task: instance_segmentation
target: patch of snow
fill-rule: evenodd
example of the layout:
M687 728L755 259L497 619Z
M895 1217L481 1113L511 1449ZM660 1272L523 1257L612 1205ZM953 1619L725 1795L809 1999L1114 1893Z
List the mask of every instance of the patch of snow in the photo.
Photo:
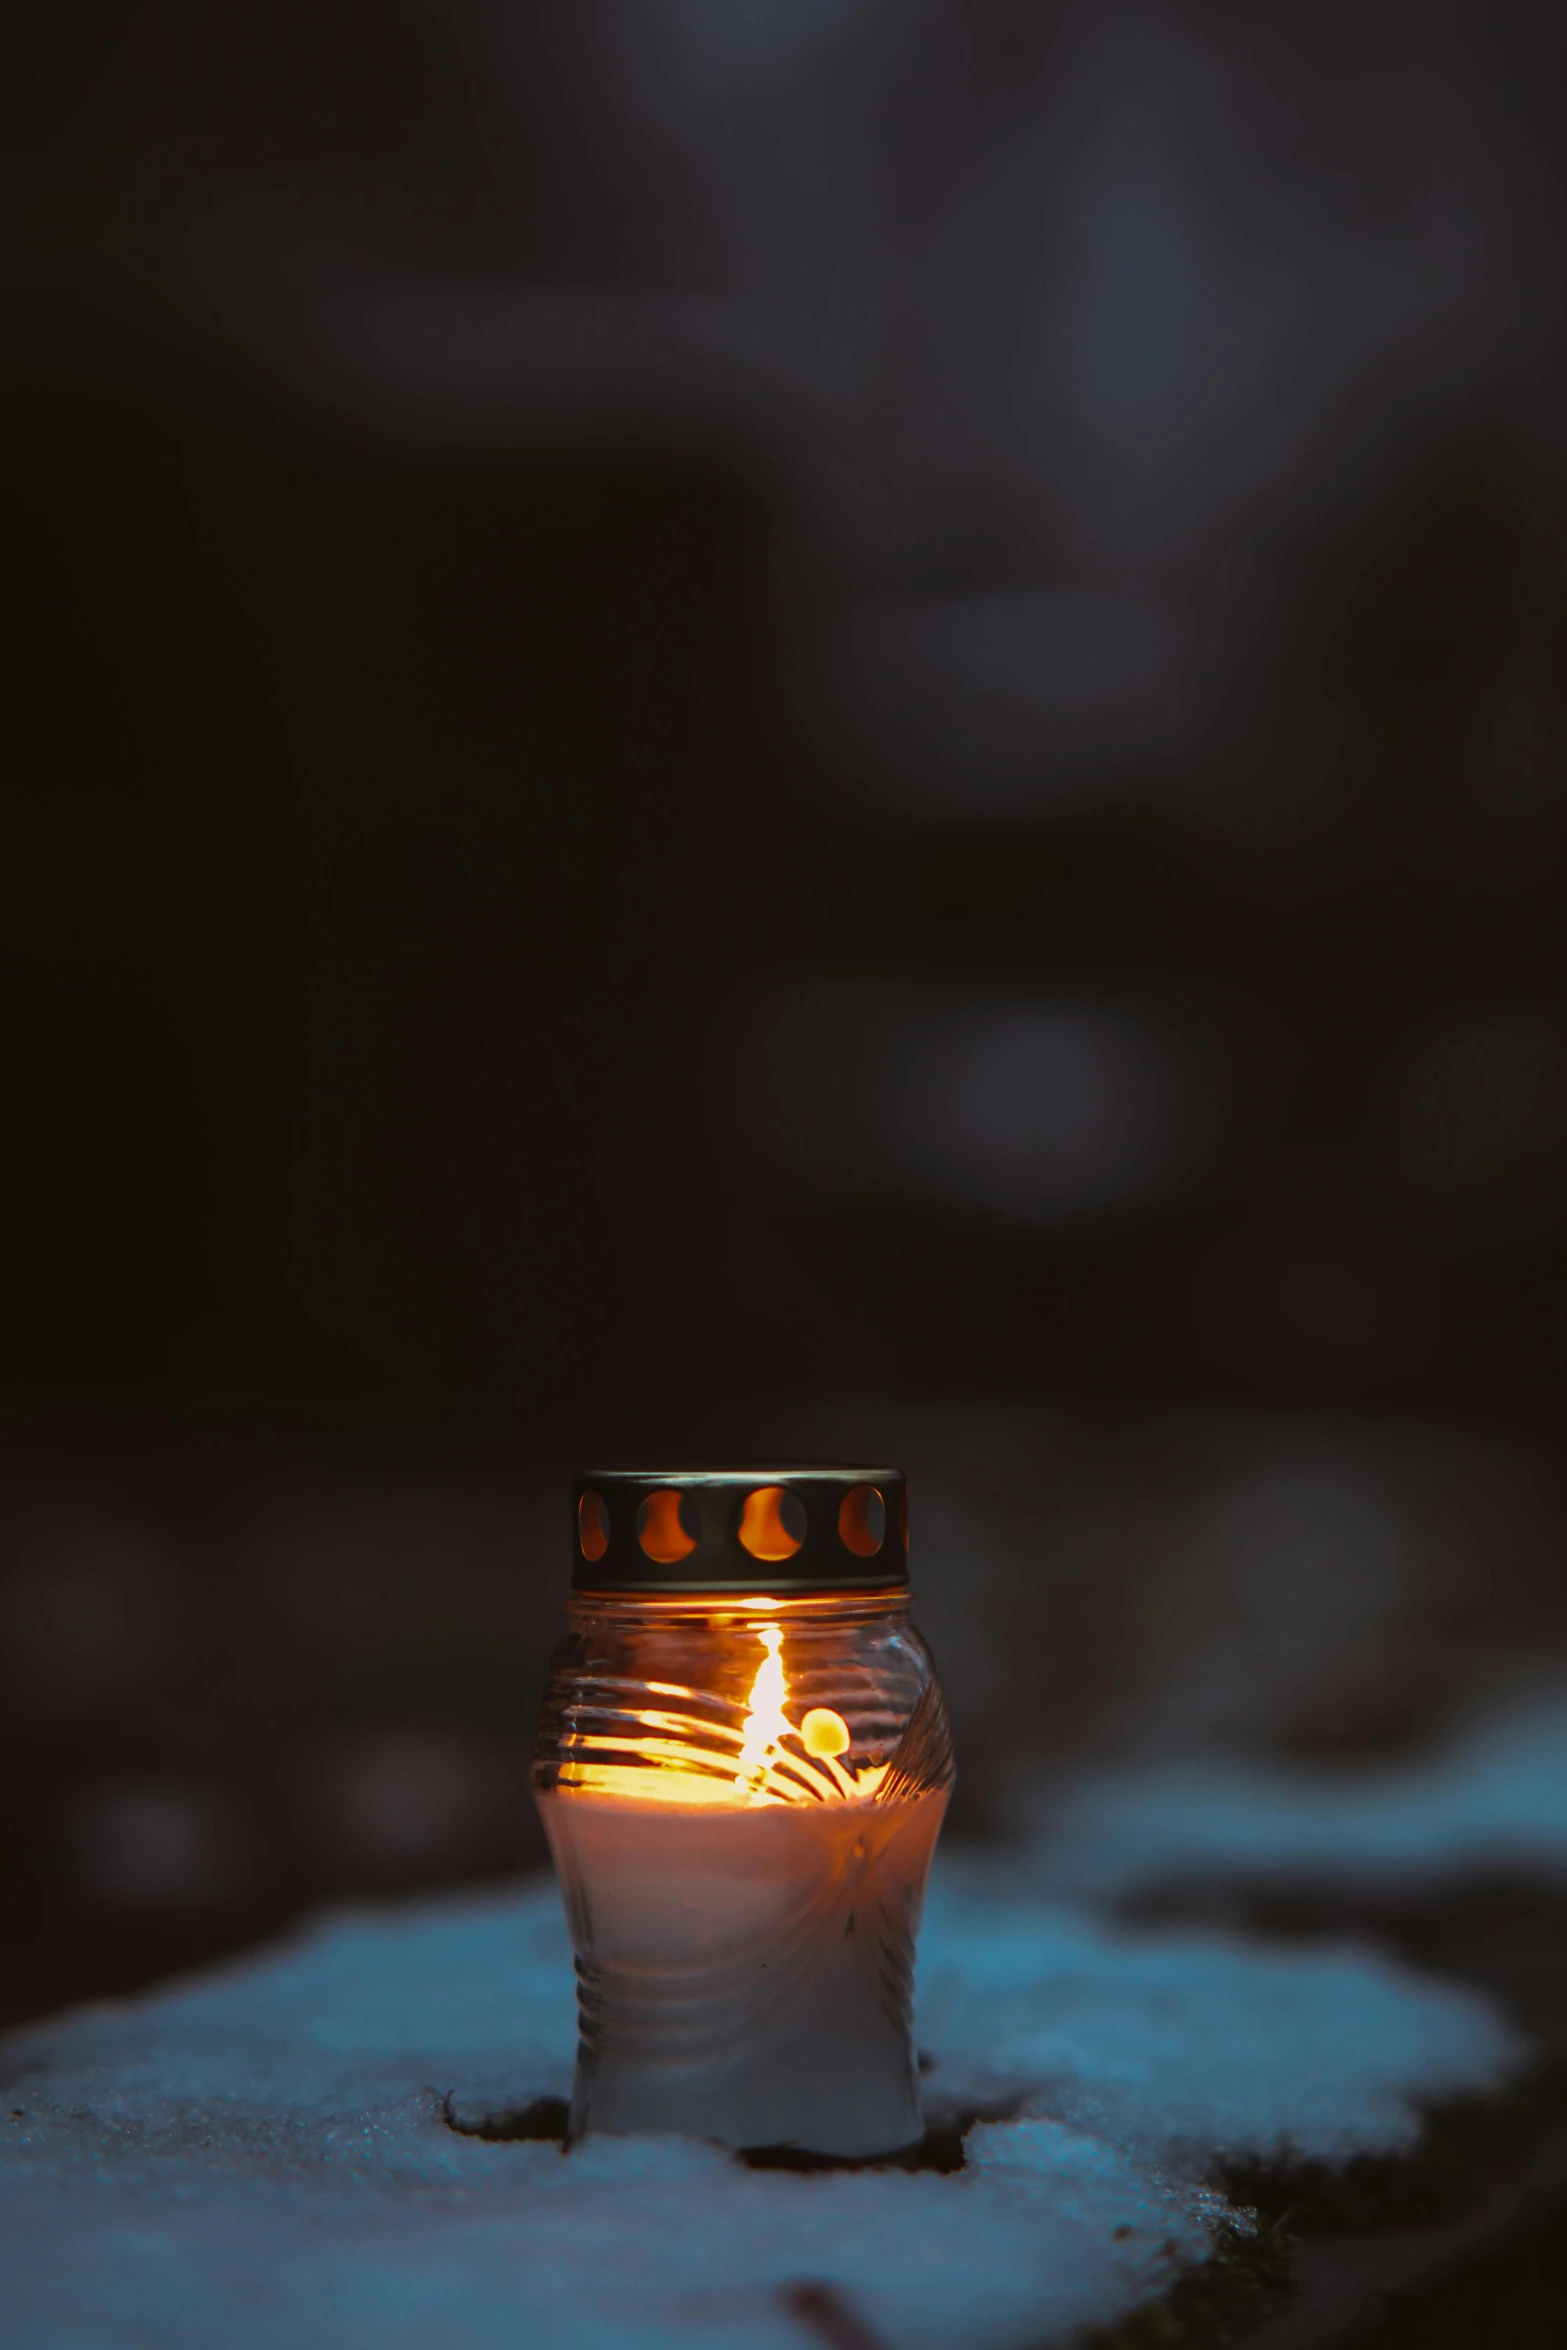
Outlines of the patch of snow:
M1084 1775L1052 1793L1031 1787L1022 1802L1029 1848L1017 1865L1025 1882L1058 1895L1115 1899L1174 1883L1369 1886L1381 1893L1412 1893L1483 1874L1519 1874L1550 1880L1567 1879L1567 1697L1557 1694L1479 1720L1429 1759L1351 1776L1236 1759L1142 1766Z
M1079 1914L1013 1896L984 1864L958 1861L939 1876L923 1941L919 2036L937 2058L928 2097L1018 2110L971 2130L961 2174L753 2172L712 2146L674 2138L594 2139L576 2150L458 2136L443 2119L445 2098L495 2110L568 2091L575 2045L570 1957L554 1886L326 1922L294 1944L135 2002L80 2012L7 2043L0 2122L0 2230L9 2350L100 2350L135 2342L170 2350L488 2350L540 2341L580 2350L804 2350L812 2325L791 2294L823 2285L894 2350L1016 2350L1115 2319L1206 2252L1229 2206L1203 2179L1221 2155L1293 2149L1335 2156L1408 2144L1420 2098L1498 2083L1523 2051L1487 2002L1360 1952L1260 1953L1211 1934L1124 1934Z
M967 1891L960 1897L938 1882L921 1940L919 2022L922 2045L940 2053L929 2091L988 2102L988 2083L1023 2083L1025 2112L1051 2113L1156 2165L1201 2177L1219 2160L1248 2155L1346 2160L1357 2152L1396 2152L1413 2144L1420 2128L1415 2103L1485 2088L1523 2055L1511 2029L1467 1989L1422 1977L1369 1949L1329 1945L1294 1951L1250 1946L1239 1938L1182 1928L1119 1932L1072 1909ZM947 1872L961 1879L972 1866L958 1859Z

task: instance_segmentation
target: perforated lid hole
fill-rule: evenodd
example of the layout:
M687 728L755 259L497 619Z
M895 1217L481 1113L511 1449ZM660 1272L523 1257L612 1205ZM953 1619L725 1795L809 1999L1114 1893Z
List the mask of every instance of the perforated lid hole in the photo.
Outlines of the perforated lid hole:
M738 1530L740 1542L753 1558L766 1563L778 1563L793 1557L803 1545L808 1530L805 1510L798 1497L779 1486L766 1486L751 1492L744 1505Z
M883 1495L874 1485L862 1484L852 1488L843 1496L838 1515L838 1533L845 1547L858 1558L871 1558L880 1551L886 1536L887 1515Z
M699 1531L694 1505L689 1498L672 1488L662 1488L647 1496L638 1510L637 1528L639 1544L646 1556L657 1564L670 1565L687 1558L696 1547Z
M578 1540L583 1557L590 1563L596 1563L603 1558L608 1548L610 1536L610 1520L607 1507L598 1492L588 1491L581 1495L578 1505Z

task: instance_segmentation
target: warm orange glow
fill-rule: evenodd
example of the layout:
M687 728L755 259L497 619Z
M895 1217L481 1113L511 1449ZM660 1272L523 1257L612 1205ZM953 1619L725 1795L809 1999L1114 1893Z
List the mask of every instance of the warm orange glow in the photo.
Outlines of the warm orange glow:
M736 1793L736 1781L676 1767L653 1770L635 1764L567 1763L562 1766L559 1783L561 1791L667 1805L744 1808L746 1799ZM754 1801L776 1803L784 1799L763 1795Z
M843 1761L852 1746L852 1732L842 1716L829 1707L811 1707L797 1725L790 1720L783 1629L778 1623L754 1620L734 1626L736 1638L755 1638L762 1652L749 1689L743 1727L711 1717L712 1700L674 1683L644 1683L648 1694L670 1700L667 1708L642 1707L621 1717L625 1730L600 1729L591 1736L593 1759L567 1754L561 1762L559 1785L562 1791L686 1806L753 1806L864 1802L874 1798L887 1774L887 1763L852 1766Z
M681 1520L681 1495L672 1488L656 1490L642 1504L638 1516L638 1538L643 1552L656 1563L667 1565L677 1563L689 1556L696 1546L695 1538L686 1532Z
M802 1546L804 1522L802 1505L781 1486L766 1486L753 1491L745 1502L738 1531L741 1543L752 1557L767 1563L778 1563L793 1557ZM792 1533L786 1519L793 1516L802 1530Z

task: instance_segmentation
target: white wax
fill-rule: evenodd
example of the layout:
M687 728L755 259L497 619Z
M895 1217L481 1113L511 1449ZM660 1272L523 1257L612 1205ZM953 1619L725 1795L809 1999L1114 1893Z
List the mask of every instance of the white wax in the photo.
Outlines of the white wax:
M947 1796L945 1789L904 1801L684 1805L577 1790L539 1796L577 1950L582 2026L572 2132L678 2130L736 2146L791 2145L846 2157L888 2152L920 2137L918 2081L908 2022L914 1934Z

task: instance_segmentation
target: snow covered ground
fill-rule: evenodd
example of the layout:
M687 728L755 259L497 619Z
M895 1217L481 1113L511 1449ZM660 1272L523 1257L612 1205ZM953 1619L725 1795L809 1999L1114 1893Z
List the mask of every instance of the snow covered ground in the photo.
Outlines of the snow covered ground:
M7 2350L214 2350L485 2350L547 2342L568 2350L794 2350L858 2324L891 2350L1017 2350L1115 2318L1204 2254L1231 2210L1205 2180L1224 2156L1394 2151L1415 2139L1420 2100L1498 2085L1527 2052L1486 2000L1352 1947L1286 1954L1191 1930L1130 1933L1013 1891L1011 1865L967 1860L938 1875L921 1947L919 2036L933 2058L927 2100L1016 2112L972 2128L961 2173L756 2171L696 2141L492 2142L448 2127L445 2111L505 2110L569 2088L574 2038L570 1961L553 1885L327 1921L292 1945L132 2003L90 2010L14 2037L0 2056L0 2253Z
M1557 1885L1567 1879L1567 1691L1538 1692L1530 1701L1479 1714L1433 1753L1372 1771L1310 1770L1230 1756L1080 1773L1053 1790L1035 1780L1020 1789L1017 1810L1028 1854L1018 1865L1024 1881L1058 1896L1116 1899L1177 1885L1373 1889L1382 1896L1417 1895L1479 1875L1514 1874Z

